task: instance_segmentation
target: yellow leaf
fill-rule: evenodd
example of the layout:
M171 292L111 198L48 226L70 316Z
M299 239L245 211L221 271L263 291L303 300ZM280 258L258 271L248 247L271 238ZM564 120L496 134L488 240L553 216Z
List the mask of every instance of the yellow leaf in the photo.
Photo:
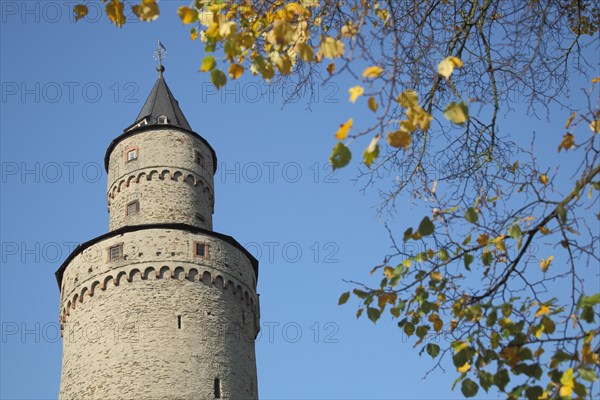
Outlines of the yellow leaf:
M592 83L596 83L600 82L600 77L596 77L591 80Z
M330 63L327 67L326 69L329 74L332 75L335 70L335 65L334 63Z
M376 135L372 140L366 150L364 151L363 156L365 164L370 168L371 165L379 155L379 150L378 141L380 140L380 136Z
M345 50L344 43L331 37L327 37L321 42L320 49L324 57L331 59L337 58L343 56Z
M577 113L575 112L573 112L566 122L565 129L568 129L575 117Z
M394 275L394 270L392 267L388 266L387 266L385 267L384 268L384 274L388 279L392 279Z
M190 34L191 41L192 40L196 40L198 36L198 32L196 28L192 28Z
M535 317L543 316L544 315L549 313L551 308L545 305L541 304L538 310L535 315Z
M279 71L282 75L287 75L291 73L292 67L292 63L291 59L288 54L283 54L283 55L275 59L275 64Z
M208 72L214 69L216 65L216 62L213 56L208 56L204 57L201 63L200 71L203 72Z
M378 105L374 97L369 97L368 104L369 109L373 111L374 112L376 112L378 108Z
M544 184L542 185L547 185L548 181L548 178L546 174L540 174L539 179L540 183Z
M306 62L310 62L314 59L314 55L312 47L304 43L297 43L295 47L297 53L301 60L302 60Z
M457 368L457 371L463 373L469 371L470 367L471 367L469 363L467 362L462 366Z
M365 78L376 78L380 76L383 70L381 67L377 66L372 66L368 67L363 71L362 76Z
M574 146L574 136L570 133L568 133L564 135L562 140L558 147L558 152L559 152L563 149L568 150Z
M411 137L410 133L402 130L397 131L388 133L387 138L386 136L387 141L392 147L408 149L411 142Z
M535 328L535 332L534 333L535 337L539 339L544 330L544 324L542 323L540 323L538 327Z
M592 131L592 132L596 133L600 133L600 120L595 120L591 122L589 126Z
M349 120L342 124L340 126L335 136L337 140L343 140L346 138L349 131L352 126L353 122L353 118L349 118Z
M442 278L442 274L438 271L434 271L430 273L430 276L433 281L440 281Z
M219 32L219 24L216 22L212 22L214 23L211 23L205 32L206 37L211 38L218 38Z
M546 259L542 259L540 262L540 265L542 272L546 272L549 267L550 264L554 257L552 256L551 256Z
M560 390L560 396L563 397L571 397L572 390L574 386L573 374L573 370L569 367L563 374L560 380L561 385Z
M233 63L235 64L231 64L229 68L228 73L231 79L237 79L242 75L244 71L244 67L238 64Z
M545 235L546 235L550 233L550 231L547 227L543 226L540 228L540 232Z
M183 24L190 24L198 20L198 14L197 10L189 8L185 6L180 6L178 9L178 14Z
M398 96L396 100L401 106L405 108L409 108L414 107L418 105L418 94L413 90L409 89L404 91Z
M458 103L452 102L448 106L444 112L444 116L449 120L454 123L460 125L464 124L467 120L469 116L468 108L466 103L462 102Z
M453 72L454 68L461 68L463 65L462 61L459 58L452 56L446 58L438 64L438 73L443 76L447 79L449 79Z
M124 5L121 1L117 0L112 0L106 4L105 10L106 14L109 18L117 27L121 27L126 21L126 18L124 14Z
M219 25L219 34L220 36L225 38L231 36L229 35L235 34L237 30L236 23L232 21L226 21L228 22L224 22Z
M78 4L76 5L75 5L73 10L74 12L76 22L77 21L85 17L88 13L88 8L86 5Z
M158 6L154 0L143 0L141 4L132 6L132 10L139 19L143 21L152 21L158 18L159 14L159 10Z
M364 88L358 85L349 89L349 93L350 95L349 100L351 103L355 103L356 99L364 93Z

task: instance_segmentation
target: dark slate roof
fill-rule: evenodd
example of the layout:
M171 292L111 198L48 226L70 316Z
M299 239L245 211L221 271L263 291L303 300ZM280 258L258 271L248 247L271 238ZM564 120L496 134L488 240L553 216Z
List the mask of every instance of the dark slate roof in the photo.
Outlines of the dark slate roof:
M160 64L157 68L159 74L158 78L145 103L132 126L140 122L146 117L147 125L154 125L158 123L158 117L162 115L167 117L169 125L181 127L187 130L192 130L172 93L166 83L163 76L164 67Z

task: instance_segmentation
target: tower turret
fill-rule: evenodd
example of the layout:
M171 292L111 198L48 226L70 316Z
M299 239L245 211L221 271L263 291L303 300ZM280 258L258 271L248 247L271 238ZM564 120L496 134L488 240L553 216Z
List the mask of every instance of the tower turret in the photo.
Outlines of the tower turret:
M254 342L259 329L259 305L256 287L258 272L258 261L232 237L212 231L212 216L214 208L214 174L216 170L216 154L206 140L192 130L163 77L164 68L161 63L158 68L158 78L135 122L111 142L106 153L105 164L108 174L109 232L78 246L56 272L61 295L60 317L63 334L63 363L59 398L67 400L88 398L109 399L205 399L224 398L254 399L258 397Z

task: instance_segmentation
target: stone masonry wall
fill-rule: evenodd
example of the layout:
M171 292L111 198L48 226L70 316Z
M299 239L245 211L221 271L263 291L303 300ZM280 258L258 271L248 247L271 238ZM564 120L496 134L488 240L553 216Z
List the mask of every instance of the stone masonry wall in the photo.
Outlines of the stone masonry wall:
M213 162L210 149L199 138L174 128L165 127L164 129L144 130L123 139L114 147L109 158L108 185L107 199L110 216L109 229L114 230L123 226L156 223L184 223L206 229L212 229L212 215L214 211L214 191ZM139 201L139 213L127 216L127 203ZM136 148L137 160L127 161L127 151Z
M144 229L108 238L92 246L74 258L64 272L61 294L61 321L64 325L63 336L63 366L59 398L63 400L78 400L83 398L114 399L214 399L215 378L219 380L222 399L258 399L254 342L258 327L259 309L255 276L249 259L233 245L211 236L172 229ZM122 244L123 252L119 260L109 261L109 248ZM206 244L208 251L205 257L195 256L194 251L196 241Z

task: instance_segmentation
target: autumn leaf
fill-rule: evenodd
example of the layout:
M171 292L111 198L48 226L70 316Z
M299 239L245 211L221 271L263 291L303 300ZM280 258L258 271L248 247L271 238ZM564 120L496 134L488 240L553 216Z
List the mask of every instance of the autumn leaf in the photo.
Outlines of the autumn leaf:
M558 147L558 152L559 152L563 149L567 150L571 149L574 145L574 136L570 133L568 133L564 135L562 140Z
M244 71L244 67L238 64L232 63L234 64L231 64L228 70L228 74L231 79L237 79L242 75Z
M406 108L411 108L417 106L418 106L418 94L413 90L408 89L404 91L397 97L396 101L403 107Z
M469 363L467 361L465 364L460 367L457 368L457 371L461 373L464 373L468 371L471 367Z
M562 375L560 379L561 386L560 389L560 396L563 397L571 397L571 395L574 385L573 374L573 370L569 367Z
M369 145L366 149L363 155L365 165L366 164L369 169L371 165L378 156L379 154L379 148L378 141L380 140L380 136L376 135L372 140Z
M335 65L334 63L330 63L327 67L326 69L330 76L331 75L332 75L335 70Z
M549 313L551 309L548 306L541 304L538 310L535 315L535 317L539 317Z
M154 0L142 0L141 4L132 6L132 12L142 21L153 21L159 17L159 10L158 6Z
M568 119L565 125L565 129L568 129L575 117L577 113L575 112L574 111Z
M76 22L77 21L85 17L88 13L88 8L86 5L80 4L76 4L78 5L75 5L73 10L74 12Z
M368 102L368 106L371 111L376 112L378 108L378 105L374 97L369 97Z
M333 37L327 37L322 41L320 46L320 50L324 57L331 59L342 57L345 51L344 44L342 41L334 39Z
M349 292L344 292L340 297L338 301L338 305L342 305L346 303L349 298L350 294Z
M538 180L539 178L540 183L544 184L542 185L547 185L548 183L548 178L546 174L540 174Z
M591 122L589 126L590 126L591 131L595 133L600 133L600 120L595 120Z
M218 89L219 89L226 84L227 80L226 76L221 70L217 69L213 69L211 73L211 80L214 86Z
M410 145L411 141L411 137L410 133L402 130L392 132L388 133L386 139L390 146L400 148L408 149Z
M540 265L542 272L546 272L548 269L550 264L554 257L553 256L549 256L547 259L543 259L540 261Z
M465 102L456 103L452 101L444 111L444 115L447 119L456 124L461 125L465 123L468 119L469 115L468 107Z
M196 10L189 8L185 6L180 6L178 9L178 14L183 24L190 24L196 22L198 19L198 13Z
M122 1L116 0L111 0L105 5L105 10L106 14L109 18L117 27L121 27L126 22L126 18L124 14L124 5Z
M372 66L368 67L363 71L362 76L365 78L376 78L380 76L383 70L381 67L375 66Z
M200 71L204 72L208 72L214 69L216 65L216 62L213 56L208 56L204 57L201 63Z
M349 131L353 124L353 118L349 118L345 123L341 124L339 128L336 133L335 137L339 140L342 140L346 138Z
M349 101L354 104L358 97L360 97L364 92L364 88L358 85L349 89L349 95L350 93Z
M300 59L306 62L310 62L314 59L314 55L312 47L304 43L299 43L295 45L295 49Z
M446 58L438 64L438 73L443 76L447 79L449 79L453 72L455 68L461 68L463 65L462 61L459 58L452 56Z

